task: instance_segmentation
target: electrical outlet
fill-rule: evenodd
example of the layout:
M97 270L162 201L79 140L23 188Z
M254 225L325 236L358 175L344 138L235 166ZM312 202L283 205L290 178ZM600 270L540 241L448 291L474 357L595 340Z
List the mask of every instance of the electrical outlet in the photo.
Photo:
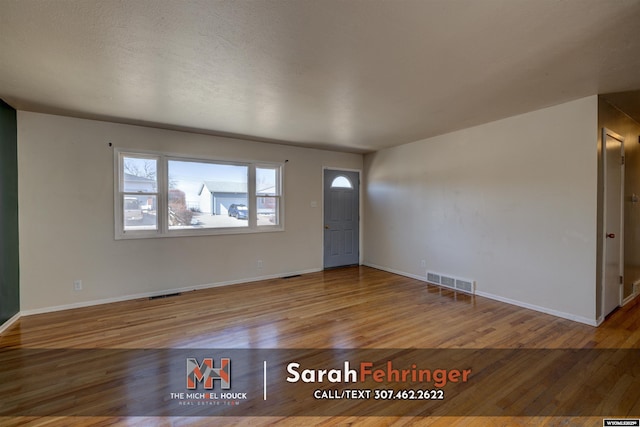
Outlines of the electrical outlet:
M76 280L73 282L74 290L75 291L81 291L82 289L82 281L80 280Z
M426 260L424 259L423 258L420 262L420 264L422 268L426 268Z
M257 263L257 268L262 268L263 266L263 262L262 260L258 260Z

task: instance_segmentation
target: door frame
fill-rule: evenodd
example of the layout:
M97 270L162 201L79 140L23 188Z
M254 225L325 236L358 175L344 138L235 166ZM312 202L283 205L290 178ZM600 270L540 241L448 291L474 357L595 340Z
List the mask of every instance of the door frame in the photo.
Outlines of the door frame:
M359 257L358 264L363 265L363 211L362 182L362 169L342 168L343 167L322 166L321 183L321 215L319 228L321 231L321 239L322 245L320 245L320 256L322 268L324 270L324 230L325 200L325 188L324 181L325 171L328 170L350 172L356 172L358 175L359 183L358 187L359 203L359 219L358 223L359 235L358 243L359 247Z
M614 139L621 143L621 155L624 159L625 152L624 141L624 137L603 126L601 136L602 170L603 170L602 177L603 186L602 221L603 226L602 233L602 249L601 272L601 318L603 319L610 313L606 313L605 297L607 288L606 287L607 235L608 231L607 226L608 211L607 206L607 183L608 179L606 142L609 137ZM620 169L621 178L620 193L620 229L618 230L620 235L619 242L620 248L619 275L624 278L624 213L625 163L623 162ZM623 300L623 289L624 283L619 285L619 290L618 307L622 306Z

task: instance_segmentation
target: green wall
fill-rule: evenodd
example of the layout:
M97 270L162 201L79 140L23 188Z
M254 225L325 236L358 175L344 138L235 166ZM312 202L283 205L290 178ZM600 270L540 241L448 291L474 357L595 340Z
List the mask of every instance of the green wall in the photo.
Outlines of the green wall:
M19 254L18 225L18 182L17 159L17 130L16 111L0 99L0 326L20 311L19 281Z

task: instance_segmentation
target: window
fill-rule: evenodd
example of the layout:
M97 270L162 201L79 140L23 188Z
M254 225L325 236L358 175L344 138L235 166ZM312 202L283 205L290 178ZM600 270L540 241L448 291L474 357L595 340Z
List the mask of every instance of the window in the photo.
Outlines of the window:
M256 170L256 193L257 217L257 226L279 225L280 199L280 178L279 168L271 167L258 167Z
M338 176L332 181L331 188L344 188L353 189L353 186L351 182L347 177L343 176Z
M117 172L116 199L116 239L238 233L283 230L282 196L282 164L257 164L242 162L226 162L209 159L193 159L154 153L134 153L117 150L116 155Z
M207 229L248 227L249 223L248 212L248 176L249 167L245 165L223 164L210 162L177 160L169 159L168 164L168 178L169 182L168 199L168 222L169 230L188 229Z
M134 231L149 230L155 232L158 228L157 212L158 198L158 183L157 179L158 163L157 157L122 155L120 161L120 198L122 210L123 231Z

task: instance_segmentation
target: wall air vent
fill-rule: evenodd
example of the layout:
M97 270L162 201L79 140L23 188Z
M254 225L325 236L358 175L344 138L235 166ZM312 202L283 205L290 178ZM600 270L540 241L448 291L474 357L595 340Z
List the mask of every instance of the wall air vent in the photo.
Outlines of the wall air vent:
M171 293L169 294L165 294L161 295L151 296L147 299L151 300L160 299L171 297L179 296L182 294L180 293Z
M442 276L441 277L441 281L440 283L444 286L455 288L455 285L456 279L452 277Z
M427 271L427 282L434 284L443 286L454 290L472 294L476 293L475 292L475 281L458 277Z
M440 284L440 275L430 272L428 272L427 275L427 281L436 284Z
M474 293L474 289L473 282L461 279L456 279L456 281L455 285L456 289L470 293Z

